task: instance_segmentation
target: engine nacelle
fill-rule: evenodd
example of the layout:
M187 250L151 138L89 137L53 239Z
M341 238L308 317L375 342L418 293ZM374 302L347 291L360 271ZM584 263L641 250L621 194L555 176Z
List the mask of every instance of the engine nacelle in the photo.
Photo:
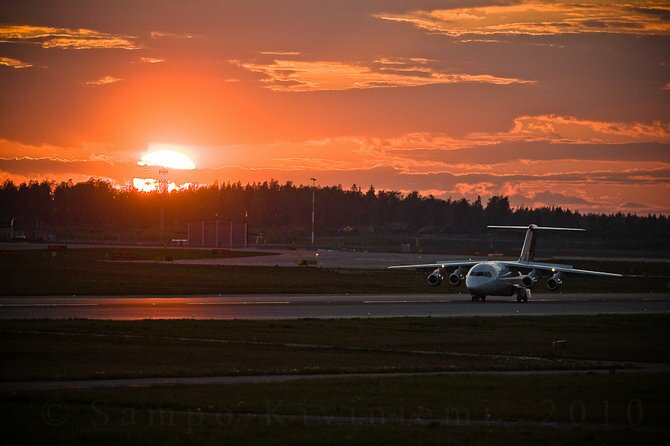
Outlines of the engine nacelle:
M433 286L437 286L440 285L444 277L443 276L441 268L438 268L432 272L428 277L428 281L429 285Z
M537 283L538 279L537 274L535 270L533 270L527 275L522 277L522 283L524 287L529 288L533 288Z
M449 277L449 283L453 286L457 286L464 280L466 272L467 272L466 268L460 267L459 266Z
M562 284L561 273L557 271L551 278L547 280L547 287L548 289L553 291L559 289Z

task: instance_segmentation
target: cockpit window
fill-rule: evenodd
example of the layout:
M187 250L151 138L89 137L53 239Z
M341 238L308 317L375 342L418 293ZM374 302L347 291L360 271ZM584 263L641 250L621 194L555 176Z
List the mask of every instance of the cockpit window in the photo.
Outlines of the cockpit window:
M478 271L473 274L473 275L477 277L492 277L490 272L489 271L481 272L483 271Z

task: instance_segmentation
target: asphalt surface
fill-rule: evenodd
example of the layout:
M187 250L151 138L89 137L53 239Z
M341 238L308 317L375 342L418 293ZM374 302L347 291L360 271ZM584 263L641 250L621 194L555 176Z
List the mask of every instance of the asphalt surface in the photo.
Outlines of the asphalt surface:
M609 294L584 294L560 293L556 294L537 294L527 303L517 303L513 297L488 297L486 302L471 302L469 294L421 295L370 294L358 295L287 295L138 297L126 296L92 297L14 297L0 298L0 319L59 318L115 319L124 320L149 319L284 319L319 318L420 317L514 316L525 315L581 315L670 313L670 293L656 294L631 293Z
M613 369L593 368L594 369L564 370L484 371L411 372L401 373L351 373L275 375L212 376L194 377L160 377L103 379L48 381L24 381L0 382L0 391L16 391L33 390L44 391L62 389L81 389L143 387L185 385L209 385L224 384L228 385L243 384L279 383L295 381L323 380L328 379L367 378L377 379L384 378L459 375L493 375L497 376L542 375L611 374ZM661 369L629 368L617 368L615 373L633 373L637 374L652 373L667 373L667 367Z
M177 260L172 263L178 264L205 265L265 266L294 267L305 264L315 267L328 269L385 270L391 265L435 263L439 260L454 259L462 259L463 256L425 254L409 253L395 253L351 251L319 250L315 251L299 250L272 250L275 255L229 258L210 258ZM246 250L252 252L268 253L267 251L257 250Z

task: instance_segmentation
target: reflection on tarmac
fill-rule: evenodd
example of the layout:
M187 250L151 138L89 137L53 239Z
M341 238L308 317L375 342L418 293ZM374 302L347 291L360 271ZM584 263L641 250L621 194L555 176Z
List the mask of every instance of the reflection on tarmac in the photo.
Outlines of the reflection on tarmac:
M510 298L492 298L484 303L471 302L469 294L391 295L387 294L343 295L289 295L134 297L130 296L106 297L22 297L0 298L0 319L55 318L126 319L283 319L318 318L417 317L502 316L529 315L577 315L670 313L670 294L623 293L619 294L538 294L528 304L518 303Z

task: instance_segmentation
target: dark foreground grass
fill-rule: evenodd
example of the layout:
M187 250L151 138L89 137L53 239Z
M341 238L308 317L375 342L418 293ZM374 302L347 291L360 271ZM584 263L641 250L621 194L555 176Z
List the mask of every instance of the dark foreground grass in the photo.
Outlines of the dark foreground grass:
M100 390L76 390L3 394L0 409L4 438L15 444L47 441L51 444L94 442L98 444L116 444L120 442L176 444L197 442L207 444L505 444L660 444L667 439L667 432L653 433L667 426L669 421L667 374L646 376L569 374L558 376L531 375L523 376L440 376L368 379L352 378L284 383ZM489 419L537 423L518 427L475 426L474 421ZM439 422L460 421L463 427L444 427ZM282 415L298 416L287 421ZM559 429L552 423L564 423Z
M567 360L598 360L624 362L670 362L670 315L604 315L600 316L556 316L501 318L489 317L463 318L415 318L281 321L159 320L129 321L81 320L0 320L0 345L4 360L0 364L0 380L97 378L155 376L194 376L250 374L325 373L461 370L517 370L585 367L582 363ZM557 359L552 350L552 340L565 339L568 347ZM444 354L452 353L539 357L530 359ZM205 340L233 341L229 342L209 342Z
M670 423L670 391L667 386L668 374L603 374L570 373L557 375L437 375L402 377L310 379L289 382L223 385L165 386L134 388L38 391L22 391L4 396L16 402L33 403L55 398L68 404L86 404L97 400L113 407L130 407L165 408L177 411L228 412L235 414L288 415L308 415L329 417L386 418L397 420L427 419L448 420L520 420L536 422L666 426Z
M666 444L670 419L670 374L591 374L582 372L557 375L441 375L401 377L311 379L280 383L73 390L0 392L0 425L4 444L317 444L432 444L583 444L587 445ZM286 373L422 370L538 368L565 366L565 362L540 361L499 362L497 358L461 357L412 353L405 350L505 353L551 357L550 342L560 336L568 339L567 357L668 361L668 316L662 315L611 316L580 316L434 319L428 318L274 321L130 321L40 320L0 321L1 379L11 380L125 376L200 376L213 374ZM483 426L471 422L489 419L536 423L517 427ZM339 348L313 348L279 345L285 341L335 346ZM439 422L458 421L465 425L447 428ZM231 339L232 343L206 342L202 339Z
M10 296L39 295L141 295L162 294L166 295L211 294L316 293L452 293L465 291L464 287L452 287L446 284L439 287L429 287L426 281L427 271L384 270L361 272L354 274L308 267L297 268L219 266L211 265L176 265L169 262L149 263L117 262L104 261L120 253L137 254L138 261L169 257L174 259L247 256L253 253L232 251L222 254L213 254L207 250L131 248L93 248L89 249L74 249L58 252L55 257L46 249L0 252L0 295ZM666 264L638 264L619 262L581 262L578 266L627 274L648 274L665 277L603 279L565 278L565 292L661 292L670 290L670 266ZM545 289L541 284L536 291L544 293Z
M151 338L132 338L22 334L18 335L3 335L0 345L3 353L3 360L0 366L0 380L6 381L154 377L332 373L470 370L506 370L584 368L588 366L577 362L555 360L473 357L416 354L373 350L351 350L332 348L304 348L279 345L261 345L241 343L220 343Z
M225 446L272 445L288 446L317 445L331 446L342 445L360 446L391 445L461 445L468 446L508 444L534 446L541 444L545 446L561 445L612 446L638 444L663 446L667 444L668 434L641 432L634 430L591 431L577 428L567 431L550 428L516 428L444 427L432 424L426 426L408 425L386 425L365 423L334 424L308 424L292 421L286 422L280 421L268 422L266 418L242 418L204 414L197 412L176 414L168 424L152 423L152 411L142 409L132 412L115 409L107 410L105 418L92 419L89 405L81 406L69 406L68 421L62 425L52 426L43 421L40 406L14 406L6 414L0 413L3 418L3 438L8 444L17 445L47 444L56 446L77 444L116 445L122 444L145 445L159 444L168 446L189 444ZM129 419L131 412L137 418Z

